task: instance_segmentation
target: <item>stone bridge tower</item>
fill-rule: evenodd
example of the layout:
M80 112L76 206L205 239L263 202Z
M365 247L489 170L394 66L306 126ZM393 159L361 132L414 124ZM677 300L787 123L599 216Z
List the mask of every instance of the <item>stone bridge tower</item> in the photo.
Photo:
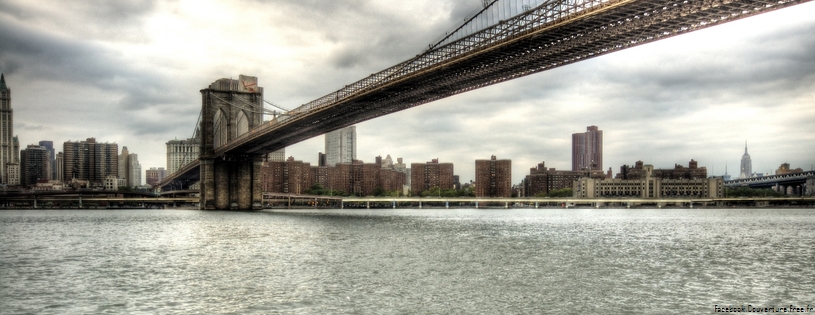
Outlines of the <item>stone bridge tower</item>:
M261 172L262 155L228 154L215 157L215 150L221 146L247 132L262 123L263 115L263 89L257 86L257 78L241 75L238 80L228 79L220 79L214 82L207 88L200 91L202 95L202 110L199 130L201 138L200 159L200 208L206 210L262 210Z

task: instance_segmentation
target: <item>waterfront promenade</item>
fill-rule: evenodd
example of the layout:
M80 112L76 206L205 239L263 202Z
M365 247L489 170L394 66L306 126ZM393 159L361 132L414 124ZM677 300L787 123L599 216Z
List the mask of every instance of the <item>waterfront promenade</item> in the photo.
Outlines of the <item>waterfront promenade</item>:
M628 198L497 198L471 197L338 197L295 195L286 196L277 195L275 199L266 199L265 202L272 207L301 207L306 206L336 208L429 208L499 208L528 207L534 208L549 207L592 207L596 208L611 207L654 207L658 208L667 207L726 207L730 206L753 207L782 206L815 207L815 197L761 197L739 198L684 198L662 199Z

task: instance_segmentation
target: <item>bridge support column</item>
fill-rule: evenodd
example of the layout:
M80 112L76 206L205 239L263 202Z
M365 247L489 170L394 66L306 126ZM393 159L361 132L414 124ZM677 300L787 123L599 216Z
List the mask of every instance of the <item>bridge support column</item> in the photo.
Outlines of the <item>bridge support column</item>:
M204 210L262 210L261 168L262 156L241 156L210 159L201 159L201 180L200 207Z

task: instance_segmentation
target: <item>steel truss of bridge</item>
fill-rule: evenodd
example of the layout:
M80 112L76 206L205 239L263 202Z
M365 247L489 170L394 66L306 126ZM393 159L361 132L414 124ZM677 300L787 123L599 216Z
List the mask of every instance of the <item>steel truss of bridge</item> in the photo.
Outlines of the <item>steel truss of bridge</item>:
M815 182L815 171L807 171L805 172L791 173L785 174L756 177L726 181L725 182L725 186L732 187L746 186L754 188L765 188L774 187L778 185L786 186L793 185L806 185L808 181Z
M466 37L441 45L394 66L369 76L290 111L287 116L278 117L215 149L215 156L235 156L268 153L333 130L458 94L628 48L808 1L804 0L592 0L581 1L567 0L545 2L514 17L509 18ZM187 181L196 180L197 167L185 168L192 175L176 174L170 176L162 185L184 176Z

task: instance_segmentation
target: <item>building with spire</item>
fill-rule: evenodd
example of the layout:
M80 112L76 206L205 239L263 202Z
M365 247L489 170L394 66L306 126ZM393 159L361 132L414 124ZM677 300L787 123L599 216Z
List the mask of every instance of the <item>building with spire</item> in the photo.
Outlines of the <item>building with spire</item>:
M19 170L19 144L16 138L13 134L13 112L11 104L10 90L6 84L4 74L0 74L0 184L11 185L17 184L14 179L19 178L19 173L15 174L14 172Z
M752 177L752 172L751 159L749 154L748 153L747 144L745 140L745 151L743 155L741 160L740 173L739 178L742 179L748 178Z

